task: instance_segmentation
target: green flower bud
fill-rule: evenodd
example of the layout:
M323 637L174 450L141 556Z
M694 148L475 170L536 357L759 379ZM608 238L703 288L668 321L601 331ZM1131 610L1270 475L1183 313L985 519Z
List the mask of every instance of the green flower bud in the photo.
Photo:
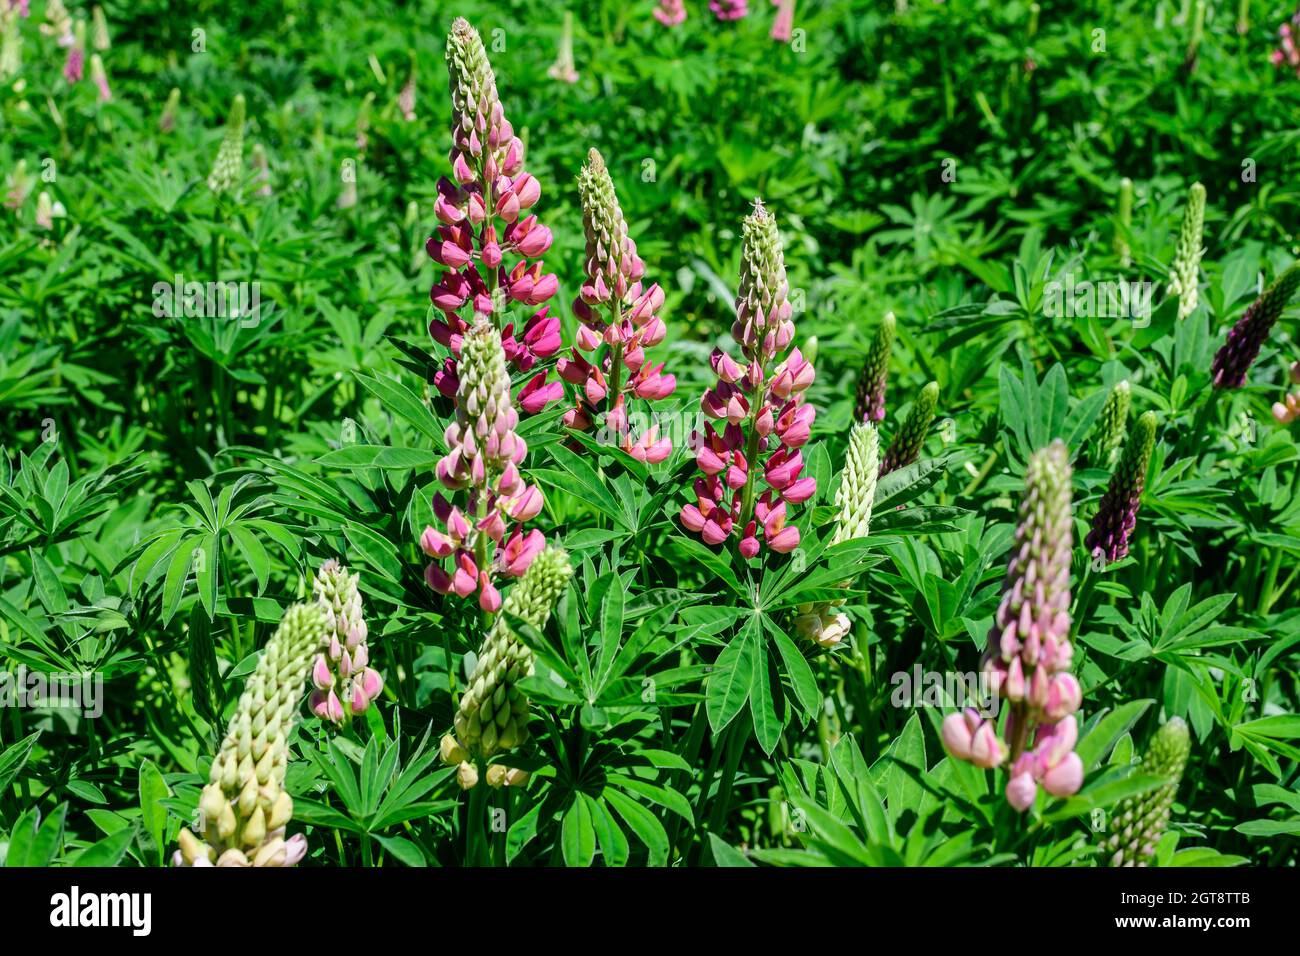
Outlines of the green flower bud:
M1198 302L1198 288L1199 266L1203 254L1202 237L1206 195L1205 188L1199 183L1194 183L1190 189L1170 275L1168 292L1179 297L1178 319L1186 318L1195 309Z
M880 422L885 416L885 402L888 373L893 344L896 336L896 318L890 311L884 317L876 331L858 382L855 403L854 421Z
M1094 438L1090 455L1090 463L1093 467L1104 468L1112 468L1117 458L1124 437L1127 418L1131 405L1131 388L1127 380L1122 380L1115 385L1107 396L1094 432Z
M1190 737L1187 724L1180 718L1174 716L1157 731L1141 764L1140 773L1162 778L1165 782L1157 788L1121 801L1111 821L1111 832L1103 847L1110 856L1110 866L1145 866L1153 855L1169 820L1173 803L1190 753Z
M210 190L217 195L227 192L237 187L242 179L243 167L243 128L245 120L245 100L243 94L238 94L234 99L226 125L224 136L207 182Z
M936 411L939 388L936 382L929 382L922 391L888 449L881 464L880 473L882 477L897 469L915 462L918 458Z
M533 653L510 628L508 621L512 616L537 629L544 627L572 572L566 551L549 545L533 562L504 600L503 613L495 618L479 652L477 662L455 716L456 742L465 752L483 758L516 747L527 739L528 701L515 685L533 672ZM443 744L444 757L459 755L455 747Z

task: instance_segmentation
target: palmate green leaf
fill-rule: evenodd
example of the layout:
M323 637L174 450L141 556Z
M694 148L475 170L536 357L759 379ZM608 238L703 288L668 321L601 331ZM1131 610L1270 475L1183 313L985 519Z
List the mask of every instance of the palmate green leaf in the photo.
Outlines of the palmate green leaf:
M719 655L711 670L706 687L706 710L711 729L716 735L728 726L744 706L752 690L759 661L766 659L760 640L760 617L756 614L747 618L737 633Z
M562 818L561 831L561 844L564 860L567 866L576 867L589 867L594 859L596 847L596 835L593 819L592 798L583 793L579 792Z
M755 641L758 646L749 696L749 703L755 737L763 753L770 755L779 741L784 725L781 712L785 711L780 679L774 661L769 658L760 632L756 632Z
M669 539L673 547L686 552L685 561L703 566L714 573L735 594L743 598L747 597L748 591L740 582L724 555L719 554L697 540L678 534L672 534Z
M602 794L609 805L648 850L647 865L656 867L666 865L670 846L668 836L662 825L655 815L632 798L617 790L607 787Z
M406 385L396 380L381 378L356 372L355 377L368 391L380 400L388 411L404 421L431 440L435 451L446 452L444 436L445 426L438 421L423 400Z
M619 867L626 865L630 854L630 844L604 799L585 798L591 800L592 817L598 845L603 860L606 866Z
M169 623L179 609L188 576L195 558L203 554L201 544L203 537L199 535L190 535L180 539L168 565L162 593L163 623Z
M819 712L822 705L822 698L815 676L809 663L789 636L785 633L771 616L764 614L763 621L764 627L774 643L784 668L785 675L789 678L795 699L805 720L815 718Z
M257 583L259 596L265 591L271 568L270 558L259 538L242 522L236 521L227 525L226 529L230 534L253 573Z

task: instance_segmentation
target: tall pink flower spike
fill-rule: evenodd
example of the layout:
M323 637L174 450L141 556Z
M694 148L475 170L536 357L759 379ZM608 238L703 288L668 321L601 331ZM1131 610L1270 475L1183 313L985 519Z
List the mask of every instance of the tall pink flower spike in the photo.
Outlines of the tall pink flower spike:
M1081 703L1081 687L1070 670L1074 650L1069 640L1070 574L1072 552L1071 471L1066 446L1059 440L1032 455L1026 473L1024 494L1001 600L989 638L983 666L992 688L1010 706L1002 737L998 734L995 721L972 708L947 716L940 734L948 754L988 770L1010 761L1005 797L1017 811L1025 811L1035 802L1039 786L1054 796L1070 796L1080 789L1084 773L1082 761L1074 751L1078 730L1075 714Z
M463 339L455 422L447 428L445 439L450 451L436 466L437 477L448 491L465 491L464 510L453 506L439 493L432 504L443 531L427 526L420 538L421 549L434 561L427 566L425 576L430 586L441 593L467 597L477 594L480 608L493 614L501 607L501 597L494 582L501 575L520 577L546 544L542 533L535 529L525 533L522 526L540 512L544 502L540 488L525 483L519 471L528 450L525 441L515 431L519 418L510 396L510 378L500 335L486 317L481 316ZM450 568L441 562L450 558Z
M540 199L540 183L523 169L523 146L503 112L494 75L478 32L460 17L454 23L446 47L452 103L452 148L449 156L454 178L440 178L434 212L440 224L425 245L430 257L445 268L429 295L443 317L430 322L430 335L453 353L435 376L435 385L444 396L455 397L462 340L475 319L459 315L468 304L474 316L488 316L500 332L507 359L519 372L528 372L561 347L560 319L549 315L544 304L559 290L556 274L544 274L540 258L552 245L552 232L528 212ZM531 415L564 394L560 382L548 382L545 369L538 371L520 388L519 407ZM542 306L520 326L503 320L508 301L525 306Z
M804 392L814 382L814 369L797 348L785 354L795 334L781 243L774 218L758 200L753 213L744 222L740 283L732 334L741 347L744 366L717 348L710 360L718 382L701 398L701 409L714 423L705 423L703 434L693 432L692 445L702 477L695 479L696 504L687 504L680 513L683 526L714 546L738 532L740 553L750 560L759 554L763 542L779 554L793 551L800 542L799 530L788 522L791 508L810 499L817 489L814 477L802 475L804 464L800 448L808 441L816 410L803 402Z
M664 363L646 359L646 350L664 341L666 326L657 314L664 304L664 293L658 284L643 287L644 265L629 234L610 176L600 153L593 148L578 180L586 234L585 281L572 307L580 325L571 358L560 358L556 368L562 378L576 387L578 403L565 414L564 424L581 431L591 428L602 413L604 430L613 442L638 460L653 464L664 460L672 451L671 439L658 437L658 426L651 424L634 436L627 410L635 398L649 402L668 397L676 387L675 375L663 373Z

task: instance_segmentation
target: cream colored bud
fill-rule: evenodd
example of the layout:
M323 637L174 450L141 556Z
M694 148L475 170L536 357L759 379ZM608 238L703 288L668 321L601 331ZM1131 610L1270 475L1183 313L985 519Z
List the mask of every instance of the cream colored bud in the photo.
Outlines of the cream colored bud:
M478 773L474 765L467 761L463 761L459 766L457 772L457 781L462 789L469 789L476 785L478 781Z
M468 754L455 737L449 734L442 738L440 744L440 758L443 763L450 765L459 764L467 760Z

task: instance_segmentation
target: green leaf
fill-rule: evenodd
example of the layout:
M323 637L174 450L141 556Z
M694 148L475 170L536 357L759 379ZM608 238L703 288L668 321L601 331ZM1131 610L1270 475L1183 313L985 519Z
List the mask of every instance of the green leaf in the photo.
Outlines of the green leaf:
M426 863L424 855L418 845L402 837L390 837L375 834L374 839L392 856L407 867L425 867Z
M752 688L760 649L756 637L756 616L751 616L719 655L710 673L706 688L706 708L710 726L715 734L725 728L744 706Z
M709 833L710 846L714 862L717 867L733 868L738 867L752 867L756 866L742 852L735 849L713 833Z
M172 795L161 773L151 761L146 760L141 764L138 775L138 791L143 824L157 851L159 866L163 863L166 847L164 838L167 820L167 810L162 802Z
M40 731L36 731L6 748L0 755L0 798L4 795L10 783L15 779L26 763L40 735Z
M589 867L594 859L596 839L591 810L588 804L591 798L580 792L563 817L561 832L561 847L566 865L573 867Z
M756 638L757 649L749 700L755 736L764 754L771 755L779 740L784 724L777 712L774 692L779 693L779 681L761 640Z
M1124 704L1107 714L1094 724L1078 743L1076 751L1084 765L1085 772L1094 769L1106 755L1114 744L1130 729L1154 701L1150 699L1143 699Z
M134 838L136 831L135 826L126 826L89 847L82 852L72 861L72 865L79 867L114 867L120 862Z

